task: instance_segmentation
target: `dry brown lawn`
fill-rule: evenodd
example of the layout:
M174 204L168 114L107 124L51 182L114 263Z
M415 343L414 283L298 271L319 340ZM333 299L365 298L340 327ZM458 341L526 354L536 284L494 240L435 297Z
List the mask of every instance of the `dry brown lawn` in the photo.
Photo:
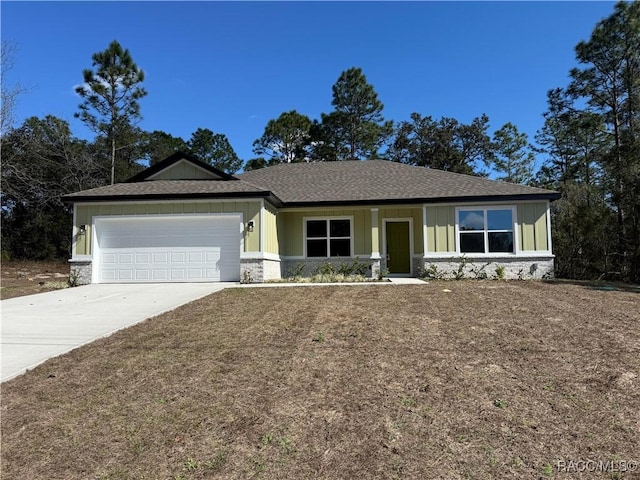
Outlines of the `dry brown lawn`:
M632 469L640 459L640 294L637 290L619 291L598 290L582 285L523 282L462 281L413 286L246 288L225 290L50 361L2 385L2 479L198 479L207 478L322 479L441 479L640 478ZM594 461L589 470L562 472L557 461Z
M1 300L55 290L67 287L70 268L68 262L60 261L4 261L0 267L1 272L0 281L0 298Z

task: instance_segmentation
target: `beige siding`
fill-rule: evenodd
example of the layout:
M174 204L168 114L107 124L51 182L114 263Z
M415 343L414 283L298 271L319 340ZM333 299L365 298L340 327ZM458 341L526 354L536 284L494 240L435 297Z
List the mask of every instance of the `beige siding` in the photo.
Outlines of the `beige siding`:
M547 204L542 202L534 203L519 204L517 207L519 249L525 251L544 251L548 250L547 214Z
M305 253L303 247L304 239L304 218L317 217L353 217L354 247L354 256L367 257L371 256L371 244L372 240L371 225L371 209L337 209L307 210L300 210L284 212L280 212L278 220L279 237L281 250L280 254L286 256L301 256Z
M180 161L160 172L150 180L188 180L195 179L193 180L218 178L217 176L210 172L204 170L186 161Z
M428 253L448 253L455 252L456 248L455 243L455 207L451 206L432 206L427 208L427 249Z
M380 233L384 219L403 218L412 218L414 233L414 253L422 254L422 207L400 207L398 208L379 208L378 217L378 228L372 228L372 217L371 208L337 209L315 209L280 212L278 218L278 227L281 252L282 256L304 256L304 219L314 217L353 217L354 242L354 256L369 257L372 252L372 242L376 241L378 245L373 249L378 252L382 251L382 237Z
M99 216L122 215L186 214L197 213L241 213L245 224L252 220L254 224L254 232L244 232L244 252L259 252L260 246L260 201L254 201L226 201L224 202L178 202L156 203L110 204L102 204L80 205L76 206L76 223L74 227L75 255L91 255L91 246L93 217ZM87 225L87 235L77 235L80 224Z
M268 204L265 204L264 217L264 234L265 243L264 250L266 253L279 254L278 220L277 211L274 207Z

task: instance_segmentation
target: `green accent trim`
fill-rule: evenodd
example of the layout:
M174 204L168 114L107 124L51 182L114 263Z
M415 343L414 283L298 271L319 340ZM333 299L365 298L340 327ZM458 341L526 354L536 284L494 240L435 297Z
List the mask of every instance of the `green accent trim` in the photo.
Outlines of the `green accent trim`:
M397 222L386 222L386 229L387 261L387 267L390 274L411 274L410 232L410 222L406 221L399 221Z

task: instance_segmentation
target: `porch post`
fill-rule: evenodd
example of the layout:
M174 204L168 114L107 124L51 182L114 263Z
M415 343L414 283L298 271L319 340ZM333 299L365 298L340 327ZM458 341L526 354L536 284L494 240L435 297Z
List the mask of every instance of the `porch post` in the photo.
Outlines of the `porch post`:
M381 259L379 249L379 208L371 208L371 262L372 277L377 277L380 272L381 266Z

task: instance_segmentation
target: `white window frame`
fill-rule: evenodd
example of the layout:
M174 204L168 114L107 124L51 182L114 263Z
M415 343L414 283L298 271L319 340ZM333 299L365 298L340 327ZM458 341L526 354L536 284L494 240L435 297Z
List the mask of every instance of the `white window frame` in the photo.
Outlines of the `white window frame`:
M312 216L303 218L303 254L304 258L313 259L328 259L349 258L353 258L354 252L354 223L353 216L331 216L315 217ZM348 238L350 241L350 255L347 257L330 257L330 239L347 239L347 237L330 237L330 227L329 220L349 220L350 234ZM324 238L327 243L327 250L328 256L324 257L309 257L307 254L307 221L325 221L327 224L327 237L311 237L311 239L319 240Z
M463 255L489 257L496 257L513 256L519 253L517 229L517 210L515 205L479 205L475 206L456 207L455 212L455 231L456 255ZM485 250L483 253L479 252L460 252L460 236L466 234L460 230L459 221L459 214L466 211L483 211L484 217L484 230L469 231L469 233L483 233ZM513 251L509 252L488 252L489 246L488 234L491 232L512 232L513 236ZM487 212L492 210L510 210L512 214L512 221L511 230L488 230L488 217Z

